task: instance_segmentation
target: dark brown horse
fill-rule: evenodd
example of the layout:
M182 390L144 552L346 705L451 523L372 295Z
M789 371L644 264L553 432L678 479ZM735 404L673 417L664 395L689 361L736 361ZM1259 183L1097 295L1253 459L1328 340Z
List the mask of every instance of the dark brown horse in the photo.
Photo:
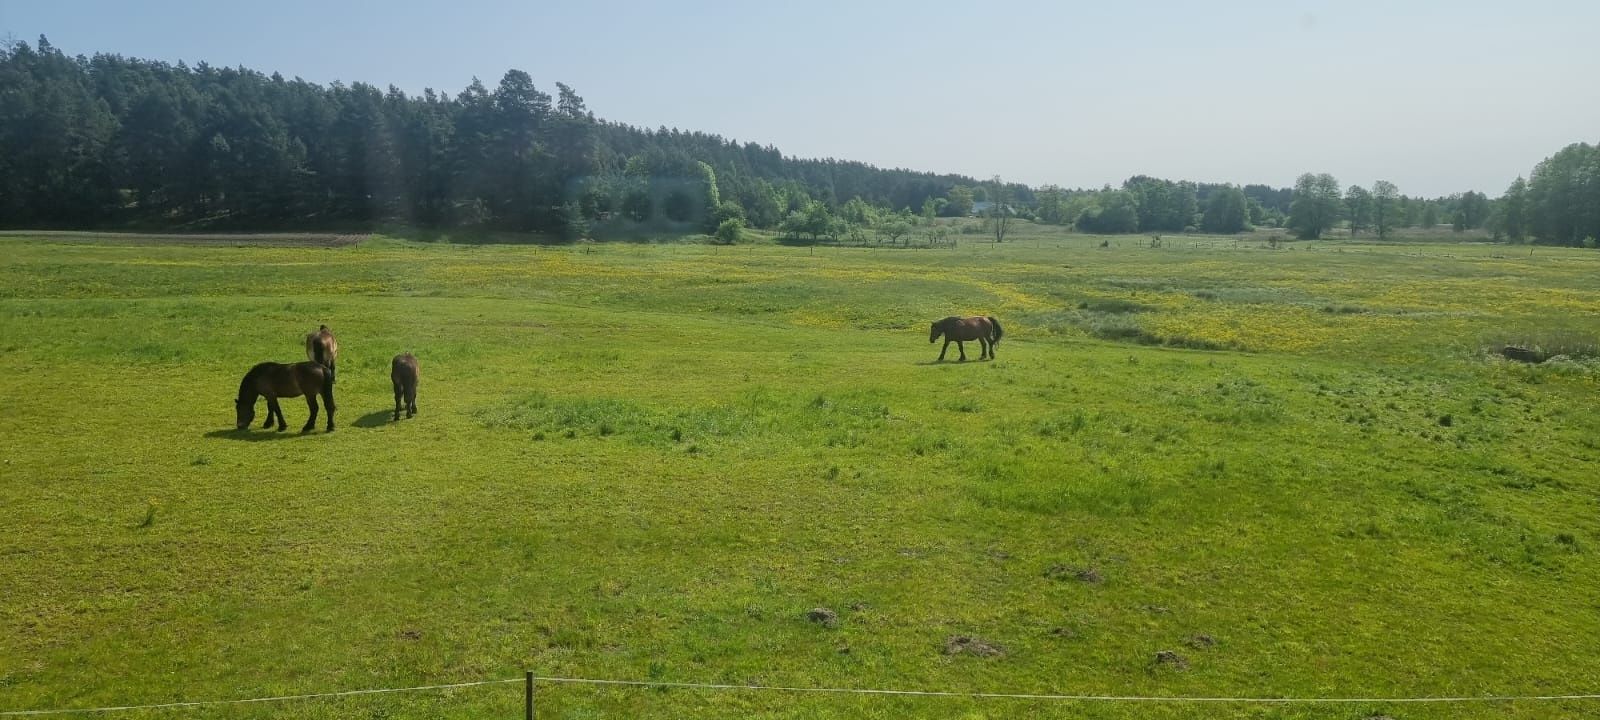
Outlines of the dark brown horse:
M318 330L306 336L306 349L308 360L325 365L330 370L329 383L333 382L332 370L334 370L338 346L334 336L326 325L321 325Z
M236 407L237 429L247 429L254 420L254 406L259 395L266 398L268 416L263 428L271 428L275 417L280 433L288 427L277 399L305 396L310 416L301 431L308 432L314 428L319 409L316 397L321 396L327 408L326 432L333 432L335 405L333 391L333 370L318 362L302 362L291 364L264 362L253 367L244 377L240 384Z
M931 323L930 344L938 340L941 335L946 339L938 360L943 361L949 345L952 341L957 343L961 361L966 361L963 341L978 340L982 349L981 359L995 359L994 350L1001 338L1003 333L1000 323L993 317L987 316L965 317L951 316Z
M416 396L419 374L418 362L411 353L403 353L394 357L392 361L391 372L394 394L395 406L393 420L399 421L403 399L407 418L414 417L417 411Z

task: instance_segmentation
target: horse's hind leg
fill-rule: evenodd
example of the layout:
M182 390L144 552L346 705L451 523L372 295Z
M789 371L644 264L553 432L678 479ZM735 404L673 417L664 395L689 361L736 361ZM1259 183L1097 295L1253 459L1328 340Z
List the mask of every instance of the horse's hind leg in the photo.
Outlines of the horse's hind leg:
M407 386L405 394L406 395L407 417L413 417L417 413L416 398L417 387L414 382Z
M317 417L319 408L315 394L307 393L305 396L308 407L309 415L307 422L301 429L302 433L310 432L314 427Z
M335 428L334 424L335 404L333 392L332 383L330 382L323 387L321 393L326 409L327 416L325 432L333 432ZM313 412L313 421L315 416Z
M401 383L397 382L393 384L394 398L394 402L393 421L399 421L402 407L403 389Z

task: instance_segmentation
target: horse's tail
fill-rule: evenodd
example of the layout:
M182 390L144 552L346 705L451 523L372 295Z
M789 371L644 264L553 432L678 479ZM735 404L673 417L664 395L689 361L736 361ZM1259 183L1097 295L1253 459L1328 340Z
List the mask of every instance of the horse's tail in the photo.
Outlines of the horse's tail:
M993 334L991 338L991 344L997 345L1000 341L1003 335L1003 331L1001 325L997 319L992 316L987 316L987 318L993 327Z

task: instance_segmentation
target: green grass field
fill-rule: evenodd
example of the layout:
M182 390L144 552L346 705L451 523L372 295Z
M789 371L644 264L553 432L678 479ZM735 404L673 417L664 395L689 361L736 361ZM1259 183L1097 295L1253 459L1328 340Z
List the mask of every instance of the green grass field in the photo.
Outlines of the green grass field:
M546 675L695 682L1115 695L1278 696L1534 695L1600 692L1600 370L1590 356L1600 325L1600 253L1478 244L1325 242L1272 250L1224 239L1169 238L1165 248L1026 232L1000 247L964 237L952 251L629 244L564 247L426 244L379 239L338 247L131 242L103 237L0 238L0 711L235 698ZM541 689L540 718L1214 718L1553 718L1600 714L1600 701L1455 705L1203 706L813 695L560 686ZM284 400L290 432L233 431L233 393L252 363L303 359L302 336L325 322L340 341L337 432L296 435L305 404ZM451 691L119 714L123 717L520 717L520 687L501 685ZM995 314L1006 326L997 362L935 363L926 323L953 313ZM418 418L392 423L388 360L406 350L422 362ZM1485 351L1511 340L1578 356L1537 366L1508 363ZM973 636L1002 654L946 653L952 636ZM806 619L815 606L837 612L833 628ZM1172 650L1188 667L1154 660Z

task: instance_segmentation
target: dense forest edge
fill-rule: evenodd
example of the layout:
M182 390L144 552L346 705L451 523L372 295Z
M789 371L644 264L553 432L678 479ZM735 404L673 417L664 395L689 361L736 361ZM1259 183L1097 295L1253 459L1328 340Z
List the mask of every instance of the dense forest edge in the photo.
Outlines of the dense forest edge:
M1407 228L1484 229L1497 240L1594 247L1600 234L1600 146L1575 142L1545 159L1494 199L1475 190L1438 198L1410 197L1389 181L1344 187L1331 175L1307 173L1292 188L1188 182L1137 175L1114 187L1069 189L875 166L857 161L787 157L776 147L665 127L651 130L598 119L572 87L556 82L554 95L537 88L528 72L508 70L492 91L476 78L457 95L427 89L419 96L358 82L323 85L251 70L136 59L113 54L69 57L43 38L0 47L0 227L185 231L346 230L392 226L473 231L534 232L565 240L696 233L736 243L749 227L808 242L848 239L896 243L920 227L942 233L937 217L980 217L998 242L1012 220L1057 225L1092 233L1233 232L1280 227L1302 239L1316 239L1336 228L1381 239Z

